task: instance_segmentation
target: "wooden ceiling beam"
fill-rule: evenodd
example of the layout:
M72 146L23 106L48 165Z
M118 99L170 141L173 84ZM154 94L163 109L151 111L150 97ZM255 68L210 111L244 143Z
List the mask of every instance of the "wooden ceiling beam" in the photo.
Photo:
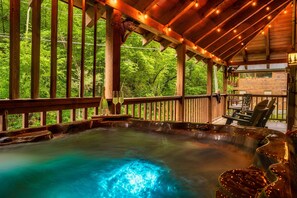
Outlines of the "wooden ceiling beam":
M164 51L170 46L171 42L165 39L162 39L161 43L160 41L160 51L163 52Z
M145 46L149 44L157 35L153 34L155 33L148 32L142 35L143 36L142 41L142 45Z
M151 3L143 10L143 14L144 13L148 12L151 8L159 2L159 0L155 0L151 1ZM138 0L138 3L142 3L141 0ZM134 6L137 7L137 6L138 5Z
M253 18L252 18L236 28L237 32L237 34L232 33L227 35L226 36L221 38L211 45L206 48L206 49L215 53L218 51L230 42L234 40L238 41L238 35L241 35L244 39L244 34L246 35L250 35L251 33L252 32L260 26L262 26L268 23L268 22L267 18L268 14L263 16L260 12ZM283 6L288 4L287 2L283 3L280 4L280 1L277 1L272 4L271 9L272 11L270 12L271 18L278 14L280 8L283 8ZM260 15L262 16L260 19Z
M250 0L245 0L243 1L237 1L227 9L220 14L218 15L212 15L208 18L206 18L200 21L193 30L195 30L188 34L192 38L197 38L197 35L199 35L199 40L195 42L197 43L200 39L201 40L213 32L220 28L235 16L241 12L249 6L250 6L251 2Z
M269 63L270 64L285 63L287 63L287 59L275 59L273 60L261 60L255 61L239 62L229 62L228 65L231 66L246 65L252 65L265 64Z
M195 63L200 63L198 62L203 61L204 57L200 56L201 55L197 55L193 58L195 58L197 62Z
M230 34L235 35L232 31L242 24L244 25L246 21L250 20L248 19L253 19L257 20L262 17L267 15L268 11L266 11L266 7L271 3L275 1L267 0L260 0L262 1L258 1L257 6L251 6L246 9L238 15L234 17L220 28L222 30L219 32L213 32L207 36L202 39L201 40L199 36L196 36L196 38L194 38L196 44L204 48L206 48L217 42L218 40L223 39L226 35ZM277 0L277 2L282 2L285 0Z
M266 60L270 60L270 28L266 28L264 32L265 38L265 42L266 56ZM267 69L269 69L270 65L271 64L267 63Z
M221 5L223 5L225 1L223 0L217 0L215 1L209 1L202 7L197 11L199 14L199 20L193 21L195 20L189 20L190 24L187 26L190 27L186 29L183 33L183 35L188 35L188 33L192 31L196 26L199 22L200 21L204 19L202 18L206 18L208 17L215 12L215 9ZM227 0L229 1L231 0Z
M178 12L174 15L174 17L170 19L170 20L167 24L166 26L169 27L177 20L187 12L194 6L196 2L194 1L190 1L189 3L185 3L183 7L180 8Z
M94 17L94 7L92 6L87 6L86 11L86 26L89 27L93 27L95 22ZM96 22L103 16L106 10L105 6L101 5L102 4L97 4L97 13L96 18L97 16Z
M140 23L139 28L146 30L155 34L173 43L173 44L177 44L184 43L187 47L187 49L192 48L190 49L196 52L194 53L202 53L203 49L198 46L194 47L195 46L193 42L189 41L188 39L184 39L181 35L174 31L168 31L165 26L150 17L146 18L144 16L142 12L141 14L138 10L122 1L117 1L116 3L112 0L97 0L95 1L105 5L106 5L118 10L119 11L123 14L132 18ZM214 62L217 62L224 65L227 63L220 59L216 57L211 55L211 53L206 52L202 54L206 58L212 58Z
M255 19L245 22L249 24L248 28L243 28L248 26L247 25L243 25L238 28L238 33L237 35L231 34L222 39L206 50L212 51L215 54L222 54L226 51L229 51L230 48L235 45L239 43L244 43L245 47L247 43L246 37L249 37L252 33L261 31L267 24L269 22L267 18L268 15L265 15L258 21ZM280 11L286 7L289 1L285 2L280 5L278 0L271 9L273 10L270 14L271 18L274 19L280 12ZM242 39L238 39L238 35L241 35ZM277 6L276 8L274 7Z
M224 60L228 60L230 59L235 55L243 48L245 47L241 44L243 43L237 43L235 44L230 48L226 50L222 53L221 53L219 57L220 57ZM247 43L255 37L261 29L258 29L260 30L253 33L249 36L242 40L242 42Z
M196 56L196 54L190 51L186 51L186 55L187 59L186 57L187 61L188 61L192 59L192 58Z
M246 49L243 49L242 52L243 62L248 62L248 57Z

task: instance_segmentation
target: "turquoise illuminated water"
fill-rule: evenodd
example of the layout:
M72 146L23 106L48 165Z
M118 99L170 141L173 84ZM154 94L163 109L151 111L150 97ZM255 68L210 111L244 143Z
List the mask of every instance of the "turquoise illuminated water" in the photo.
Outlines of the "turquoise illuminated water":
M7 198L15 197L46 198L105 197L209 197L214 197L217 186L217 177L226 170L248 167L252 162L251 155L233 146L214 142L199 142L187 137L140 132L129 129L95 129L78 134L72 135L46 142L0 147L0 198Z

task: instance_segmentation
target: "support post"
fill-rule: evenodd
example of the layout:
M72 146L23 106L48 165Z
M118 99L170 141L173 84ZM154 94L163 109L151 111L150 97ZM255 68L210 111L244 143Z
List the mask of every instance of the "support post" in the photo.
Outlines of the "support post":
M19 98L20 78L20 1L10 1L10 68L9 89L9 98L11 99L15 99Z
M297 121L295 117L296 113L296 97L297 99L296 90L296 66L289 66L290 68L288 76L287 89L288 90L287 97L287 112L288 110L287 117L287 130L291 131L292 130L296 130L297 126ZM293 0L293 7L292 26L292 30L293 28L292 35L292 50L295 51L296 51L297 47L296 44L297 46L296 37L297 39L296 22L296 0Z
M223 92L221 92L225 95L224 97L224 101L223 99L224 105L223 114L226 115L227 105L227 94L228 78L227 71L227 67L224 67L223 65Z
M37 0L33 0L32 3L32 42L31 69L31 98L35 98L34 99L39 97L39 93L40 67L40 37L41 17L41 1Z
M66 97L69 98L71 97L71 86L72 68L72 50L73 32L73 12L74 0L69 0L68 3L68 24L67 43L67 65L66 86Z
M181 98L176 104L176 121L184 121L184 113L185 95L185 70L186 52L186 46L185 44L181 44L176 48L177 58L177 81L176 92L178 96L181 96Z
M105 69L105 95L107 99L111 99L112 97L112 91L119 91L120 89L120 56L121 36L120 32L121 24L121 13L117 10L114 9L110 7L106 7L106 40ZM111 108L111 112L115 113L117 112L113 112L114 108L115 107ZM119 111L119 108L116 110Z
M208 110L208 119L207 119L209 123L212 123L212 98L213 82L213 61L212 59L208 59L207 64L207 95L209 95Z
M50 97L52 98L56 98L57 80L57 44L58 26L58 0L52 0L51 17L51 67L50 86Z

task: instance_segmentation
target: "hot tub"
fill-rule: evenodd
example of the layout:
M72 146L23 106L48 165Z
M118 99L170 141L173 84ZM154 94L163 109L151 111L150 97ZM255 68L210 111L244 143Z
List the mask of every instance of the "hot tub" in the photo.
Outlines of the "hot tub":
M266 195L271 191L275 192L271 186L277 182L290 179L283 172L288 165L289 148L287 143L283 141L286 137L278 132L265 129L241 128L203 124L160 122L153 122L134 120L128 121L93 121L88 124L80 124L63 127L54 126L47 129L55 133L68 131L70 134L45 142L11 145L0 148L0 197L215 197L246 197L252 194ZM81 133L71 134L83 128L83 125L94 129L88 129ZM291 195L291 188L285 188L285 195ZM279 147L277 152L271 149L270 145ZM278 164L276 168L270 169L272 164Z

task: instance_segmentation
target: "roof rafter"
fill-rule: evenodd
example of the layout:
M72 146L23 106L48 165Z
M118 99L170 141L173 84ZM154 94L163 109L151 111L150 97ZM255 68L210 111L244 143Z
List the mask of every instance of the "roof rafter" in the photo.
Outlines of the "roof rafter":
M198 38L193 40L196 40L195 43L202 47L208 47L214 43L216 43L219 39L224 38L227 34L232 33L232 31L242 24L250 19L251 19L255 18L257 21L258 17L254 16L259 13L260 13L261 16L266 16L267 14L266 7L271 3L275 1L267 0L263 0L258 2L257 9L256 6L251 6L246 9L238 15L232 18L233 19L227 22L229 23L223 24L225 25L219 28L221 28L221 32L213 32L207 36L202 39ZM281 0L277 0L277 2L283 1Z
M196 21L193 21L192 19L190 26L189 24L189 28L183 32L183 35L187 35L188 33L192 31L199 22L200 21L209 16L215 12L215 8L219 7L220 5L224 4L224 0L219 0L215 1L215 3L208 3L204 6L202 8L198 9L198 11L200 14L200 20ZM231 0L227 0L229 1Z
M266 24L263 25L260 23L252 25L253 29L251 29L245 33L246 38L245 38L236 44L232 47L226 46L224 46L224 50L221 49L221 55L220 53L219 57L224 57L224 59L226 59L230 57L229 54L227 57L223 56L227 53L232 55L232 57L241 49L243 48L242 43L246 44L251 41L251 39L255 37L266 25ZM274 9L273 14L269 15L272 17L273 20L276 16L278 16L282 9L283 10L285 8L290 1L287 1L281 5L275 10ZM265 20L264 18L263 20ZM238 47L235 47L236 46ZM225 52L222 52L223 51Z
M200 35L199 41L200 40L201 40L210 34L215 31L219 28L221 29L222 26L226 23L233 17L240 13L242 10L246 9L246 7L250 6L250 0L246 0L248 1L241 1L235 6L230 7L227 11L222 13L223 14L218 15L212 19L208 19L204 24L200 26L195 29L196 32L193 34L193 38L195 38L195 35ZM199 42L196 39L195 43ZM239 6L239 10L238 8Z
M184 7L180 8L179 12L171 19L170 20L167 24L166 26L170 27L168 26L170 26L178 19L194 6L196 2L195 1L191 1L188 3L184 4Z
M248 36L253 32L256 31L260 31L261 29L262 28L266 26L268 22L270 22L267 18L267 16L271 16L272 19L276 17L279 13L279 9L281 9L288 4L288 0L287 2L280 3L280 1L275 1L273 5L271 5L271 12L264 15L260 12L253 18L247 21L243 24L237 27L237 34L229 34L217 41L207 48L207 50L213 51L213 53L218 54L223 51L228 50L232 44L232 42L234 46L234 42L237 43L242 43L246 44L246 41L244 41L238 38L238 35L241 35L242 39ZM246 25L249 24L249 26Z
M153 6L159 2L159 0L155 0L151 1L151 3L141 12L145 13L149 11ZM138 1L138 3L143 3L140 1Z

